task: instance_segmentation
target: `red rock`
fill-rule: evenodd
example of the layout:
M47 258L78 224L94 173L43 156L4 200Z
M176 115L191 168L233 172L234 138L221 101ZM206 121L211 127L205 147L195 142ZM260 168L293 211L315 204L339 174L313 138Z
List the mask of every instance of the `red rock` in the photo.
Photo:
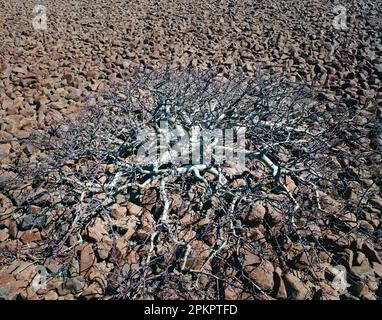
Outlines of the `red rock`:
M9 156L11 148L11 145L8 143L4 144L0 144L0 159L3 159Z
M102 290L105 291L107 287L107 280L104 274L98 271L92 271L89 275L89 281L93 282L97 282Z
M103 260L106 259L107 259L112 248L112 241L109 237L105 236L107 237L103 237L102 241L97 244L97 246L96 251L99 258Z
M6 273L1 273L0 271L0 285L1 293L0 297L2 297L6 299L13 300L17 298L23 291L25 291L30 282L23 280L21 280L17 281L13 276L12 274Z
M374 272L377 276L382 278L382 264L376 262L372 262L372 268Z
M0 242L5 241L8 239L9 235L8 229L6 228L2 229L0 229Z
M239 283L233 283L238 286L230 285L226 286L226 287L224 290L224 299L227 300L239 300L243 291L240 287L241 287L241 284Z
M251 209L247 217L246 218L250 224L252 224L256 221L258 221L261 223L266 213L266 209L262 203L258 202L256 202L251 208Z
M87 228L87 232L86 236L88 237L91 242L99 242L102 240L103 236L108 234L108 233L105 228L104 224L101 218L97 217L93 223Z
M9 236L14 239L16 239L18 237L18 233L17 224L14 220L11 220L9 224L8 230L9 232Z
M113 204L111 211L111 215L113 218L117 220L122 218L126 216L127 208L125 207L123 207L118 204Z
M98 282L93 282L87 287L85 289L82 293L82 295L83 297L88 299L91 298L96 298L101 297L103 293L103 289L102 288Z
M29 230L22 232L21 233L20 239L24 244L28 244L32 242L39 241L41 240L41 235L38 229L31 229L33 230Z
M285 285L281 275L276 272L274 274L274 284L275 298L280 299L287 299L287 294Z
M54 291L49 291L48 293L44 295L44 299L47 300L57 300L58 298L58 294Z
M362 245L362 249L365 254L370 261L372 261L376 262L380 264L382 264L382 261L378 254L371 244L370 244L366 242Z
M125 232L124 237L126 241L130 240L130 239L135 232L137 228L136 227L139 220L137 217L133 216L129 216L122 219L116 220L114 223L114 225L123 230L126 230L126 234Z
M262 261L260 257L257 255L243 248L241 249L241 253L243 256L243 267L252 266L258 266L261 262Z
M321 283L319 284L322 292L322 299L325 300L340 300L340 296L339 296L338 292L329 285L326 283Z
M93 250L91 245L89 244L82 249L80 256L80 275L82 276L86 276L91 268L94 264L96 262L96 258Z
M302 281L295 276L289 273L283 276L283 278L288 294L288 298L296 300L303 300L307 298L308 294L308 290Z
M127 209L129 213L129 214L140 217L139 216L143 213L143 208L133 203L129 202L127 204Z
M253 267L249 266L245 267L245 270L249 273L250 277L261 289L265 291L271 291L274 285L273 273L274 269L272 264L269 262L264 262L261 266L257 267Z

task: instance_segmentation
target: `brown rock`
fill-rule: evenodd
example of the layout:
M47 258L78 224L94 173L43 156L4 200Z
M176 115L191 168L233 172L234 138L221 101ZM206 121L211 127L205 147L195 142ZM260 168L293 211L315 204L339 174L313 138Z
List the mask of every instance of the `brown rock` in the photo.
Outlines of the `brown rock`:
M243 267L252 266L258 266L261 262L262 261L260 257L257 255L251 252L246 250L244 248L240 250L243 255Z
M89 244L82 249L80 256L80 275L82 276L86 276L88 273L91 267L92 267L96 260L94 252L91 245Z
M374 272L369 263L368 260L365 259L360 266L352 266L350 270L351 273L359 279L361 280L365 279L369 276L374 276Z
M266 209L264 205L262 203L258 202L257 202L252 206L251 207L249 213L246 217L246 218L250 224L251 225L257 221L261 223L266 213Z
M380 264L382 264L382 261L378 254L375 250L372 245L366 242L364 244L363 242L362 249L363 251L369 260L372 261L376 262Z
M251 278L262 290L268 291L272 290L273 286L274 286L273 273L274 269L272 264L269 262L265 262L259 267L253 267L249 266L245 267L245 269L249 274Z
M372 266L374 273L378 276L376 277L381 277L382 279L382 264L374 262L372 262Z
M194 269L199 270L202 266L208 257L209 257L210 249L206 244L201 241L197 240L193 240L190 244L192 249L190 251L185 267L188 269ZM211 268L210 263L209 263L203 267L207 270Z
M127 209L129 214L140 217L143 212L143 208L133 203L129 202L127 204Z
M49 291L48 293L44 295L44 299L47 300L57 300L58 298L58 294L54 291Z
M274 274L274 294L275 298L280 299L287 299L287 293L285 285L283 280L281 276L276 272Z
M93 223L87 229L87 233L86 235L88 239L92 242L99 242L102 240L103 236L108 234L107 230L106 230L103 222L101 218L97 217Z
M127 212L127 208L125 207L123 207L118 204L113 204L111 211L111 216L115 219L117 220L125 217Z
M22 292L26 290L27 286L29 285L29 281L23 280L16 280L11 273L4 273L0 272L0 298L12 300L16 299Z
M21 233L20 239L24 244L28 244L32 242L39 241L41 240L41 235L38 229L33 229L22 232Z
M137 222L138 224L139 220L137 217L133 216L129 216L122 219L118 220L114 222L115 226L116 226L122 230L126 231L124 235L123 236L125 242L129 241L136 231L137 227Z
M69 278L64 280L63 286L65 290L72 294L76 294L80 292L81 292L85 285L85 279L81 276L76 276L78 277Z
M352 286L351 287L349 291L355 296L359 298L361 298L367 294L369 293L369 289L367 285L362 282L357 282Z
M104 237L100 243L98 243L96 250L98 257L102 260L107 259L112 248L112 240L108 237Z
M361 265L366 258L365 254L361 252L357 252L355 255L354 260L355 258L354 265L359 266Z
M85 289L82 294L83 297L89 299L93 298L97 298L101 297L103 293L103 289L102 288L98 282L93 282L87 287Z
M11 148L11 145L9 143L3 144L0 143L0 159L3 159L9 156Z
M328 212L335 213L336 213L340 210L341 206L340 203L335 200L325 193L321 191L318 191L320 202L322 209Z
M374 230L374 228L370 223L365 220L360 220L358 224L359 229L365 233L370 235L373 234Z
M346 212L348 213L343 214L340 218L348 228L355 228L357 225L357 219L356 215L350 212Z
M8 229L9 233L9 235L12 239L16 239L17 237L17 223L13 220L12 219L9 223Z
M6 241L9 237L9 233L7 228L3 228L5 229L0 229L0 242Z
M241 286L235 287L237 286L228 285L224 290L224 299L227 300L236 300L240 299L241 295L243 292L243 290L239 287ZM237 284L239 285L241 284Z
M267 220L270 226L273 226L279 223L283 220L283 215L279 212L273 207L271 205L267 204L267 213L265 217Z
M295 276L289 273L283 276L289 299L290 298L296 300L303 300L307 298L308 294L308 290L302 281Z
M321 290L322 298L322 300L340 300L340 297L336 290L334 289L329 285L327 283L321 282L319 285Z
M106 291L107 285L107 280L104 274L98 271L92 271L89 275L89 280L93 282L97 282L104 293L105 289Z

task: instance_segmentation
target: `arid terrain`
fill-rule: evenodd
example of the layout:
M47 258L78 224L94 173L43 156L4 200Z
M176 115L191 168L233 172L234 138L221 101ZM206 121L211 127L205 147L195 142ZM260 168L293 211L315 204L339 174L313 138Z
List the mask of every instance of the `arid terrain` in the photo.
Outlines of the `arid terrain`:
M382 56L382 1L378 1L210 0L107 0L67 0L37 1L0 0L0 299L227 299L357 299L374 300L382 298ZM164 67L176 70L191 69L201 73L212 69L221 77L230 79L234 73L256 78L259 72L270 77L309 86L313 100L321 105L322 118L306 122L306 130L328 129L325 142L313 143L304 150L306 157L311 152L311 159L300 163L322 170L308 183L298 175L286 174L281 184L262 168L256 173L254 167L246 173L229 181L231 188L251 190L250 199L261 199L249 205L235 196L231 199L207 196L200 181L189 189L176 189L178 180L145 189L140 187L126 193L108 195L106 191L79 191L71 184L57 191L47 179L56 174L79 177L79 184L86 180L90 164L76 155L74 145L88 124L107 119L111 115L83 116L84 106L105 106L112 93L118 90L120 99L127 98L119 90L126 84L134 83L138 70L160 70ZM40 162L49 151L47 141L64 152L56 164L46 162L45 172L36 172L31 164ZM292 148L274 150L272 161L288 164L301 156L300 151ZM96 181L108 186L117 166L98 162ZM33 27L35 4L46 5L47 29L39 31ZM346 26L341 30L333 25L337 15L332 9L339 5L346 9ZM55 131L56 125L70 120L80 129L61 135ZM158 213L166 211L175 222L165 231ZM219 213L232 201L232 208L226 210L229 219ZM268 133L261 131L260 143L268 142ZM155 90L155 78L153 86L142 84L142 90ZM215 181L206 172L201 181ZM114 123L107 123L104 130L109 132ZM63 174L58 164L64 157ZM100 211L97 200L103 203Z

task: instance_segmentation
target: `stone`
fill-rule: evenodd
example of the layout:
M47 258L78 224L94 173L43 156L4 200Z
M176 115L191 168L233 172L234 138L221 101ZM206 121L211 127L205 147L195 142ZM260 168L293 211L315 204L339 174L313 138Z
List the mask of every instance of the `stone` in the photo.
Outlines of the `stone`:
M232 285L227 285L224 290L224 299L227 300L239 300L243 292L243 291L240 287L240 282L237 287Z
M368 286L362 282L356 282L355 284L350 287L349 291L355 296L359 298L361 298L365 295L368 294L369 290Z
M370 203L374 206L380 210L382 210L382 198L376 195L375 195L370 199Z
M319 284L321 291L322 300L340 300L340 296L336 290L334 289L329 285L326 283L322 282Z
M350 270L351 273L358 278L362 280L366 279L369 276L374 276L374 272L369 263L368 260L365 259L360 266L352 266Z
M76 276L78 277L69 278L65 279L64 283L63 284L64 288L70 293L73 294L77 294L82 291L82 290L85 286L86 283L84 278L81 276Z
M332 213L336 213L340 211L341 206L339 202L335 200L325 193L321 191L318 191L318 194L320 202L321 208L326 211Z
M143 208L131 202L128 202L127 205L127 209L129 214L136 216L141 216L144 210L143 209Z
M118 204L113 204L111 211L111 216L116 220L120 219L125 217L127 212L127 208L125 207L123 207Z
M371 261L377 262L381 264L382 264L382 261L380 257L371 244L364 242L362 245L362 250L364 254L365 252L366 257Z
M372 262L372 268L377 277L378 277L382 278L382 264L374 262Z
M139 220L137 217L133 216L129 216L122 219L115 221L114 224L116 226L124 233L123 237L125 242L129 241L136 231Z
M363 262L366 258L365 254L362 252L357 252L355 255L354 260L355 258L354 265L358 266L362 265Z
M9 233L8 228L3 228L5 229L0 229L0 242L6 241L9 237Z
M288 294L288 298L295 300L303 300L307 298L308 294L308 289L300 279L290 273L288 273L283 276L283 278L286 288Z
M274 297L278 299L287 299L287 293L285 285L283 280L280 274L276 272L274 274Z
M41 235L38 229L33 229L22 232L21 233L20 239L24 244L28 244L32 242L39 241L41 240Z
M77 259L73 258L69 266L68 270L69 274L71 277L75 277L79 275L80 271L79 262Z
M98 257L102 260L103 260L107 259L112 248L113 241L108 237L104 237L102 241L97 244L96 252L97 252Z
M241 253L243 256L243 266L244 268L248 266L258 266L261 262L262 261L260 257L257 255L243 248L241 249Z
M269 224L270 226L274 226L280 223L283 219L283 215L274 208L271 205L267 204L267 212L265 216L265 218Z
M80 256L80 275L82 276L86 276L91 268L94 264L96 260L96 258L93 250L91 245L87 244L81 251Z
M19 226L19 230L23 230L22 231L31 229L33 227L37 227L39 226L44 227L47 221L47 216L45 215L27 214L29 215L24 216Z
M295 267L299 269L303 269L311 267L313 264L313 259L311 255L307 252L303 251L305 252L300 253L294 260L295 264Z
M8 143L0 143L0 159L3 159L8 157L10 153L11 147L12 146Z
M97 282L104 293L105 289L106 291L107 285L107 280L104 274L98 271L92 271L89 275L89 280L92 282Z
M249 62L245 63L243 68L245 72L246 70L246 72L253 73L254 71L254 70L253 66L249 63L247 63Z
M108 234L107 230L106 230L103 222L101 218L97 217L94 221L87 229L86 237L88 238L90 242L100 242L104 236Z
M50 291L46 294L44 296L44 300L57 300L59 296L58 295L55 291L51 290L53 291Z
M357 219L356 215L350 212L346 212L348 213L343 214L340 218L348 228L355 228L357 225Z
M87 299L96 298L100 297L103 293L103 289L102 288L98 282L93 282L87 287L85 289L82 294L83 297Z
M358 226L361 231L365 233L370 235L374 233L374 228L370 223L365 220L361 220L358 222Z
M249 266L245 267L245 271L249 274L250 278L264 291L268 291L272 290L274 285L273 274L274 269L272 264L269 262L264 262L261 266L257 267L255 267Z
M344 266L349 269L353 266L354 254L352 250L348 248L346 248L342 250L344 251L339 252L338 256L336 258L336 262L339 264Z
M248 215L245 217L249 224L250 225L252 226L255 222L262 222L264 217L266 213L266 209L264 205L262 203L258 202L257 202L251 206Z

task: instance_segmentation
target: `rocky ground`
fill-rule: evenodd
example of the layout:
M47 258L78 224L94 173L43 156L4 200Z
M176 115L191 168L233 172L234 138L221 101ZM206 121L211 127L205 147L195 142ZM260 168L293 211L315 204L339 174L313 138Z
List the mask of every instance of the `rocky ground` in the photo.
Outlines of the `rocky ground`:
M33 219L45 208L36 206L30 208L31 220L20 219L15 214L16 207L5 191L8 168L22 158L32 157L34 152L27 140L32 130L47 131L52 124L75 114L81 105L101 102L100 92L130 77L135 67L142 65L152 69L167 65L182 68L189 66L202 69L217 68L223 76L238 70L252 76L259 68L275 76L284 76L295 82L307 83L316 90L318 100L349 111L349 124L338 137L336 145L343 153L328 160L336 169L343 183L325 194L325 210L345 226L320 235L323 250L312 253L292 241L288 261L265 260L253 252L243 252L244 266L252 279L268 299L337 299L380 299L382 295L381 153L382 139L382 74L381 41L382 1L257 1L145 0L41 1L47 6L48 30L33 30L32 24L34 1L0 1L0 156L1 160L0 203L0 297L7 299L52 299L107 298L111 296L112 275L117 266L110 253L113 245L104 221L98 218L84 229L84 241L77 244L76 239L69 239L68 249L74 246L73 253L62 258L44 260L41 264L47 271L48 284L36 292L31 286L39 270L32 256L17 253L36 248L46 236L46 230ZM148 224L150 213L125 199L120 199L113 209L112 216L116 220L134 216L131 232L138 232L135 226ZM336 288L322 265L342 265L346 268L349 286L343 293ZM224 286L218 298L233 299L265 298L247 292L238 286ZM332 24L335 15L332 10L337 3L347 7L347 30L336 30ZM257 235L268 230L263 222L252 229L253 239L267 249L273 245ZM119 253L131 264L140 264L139 252L126 248ZM145 298L175 298L172 287L152 293ZM193 249L200 256L208 244L198 240ZM257 208L262 220L266 209ZM130 230L119 242L128 241ZM274 224L283 222L276 219Z

